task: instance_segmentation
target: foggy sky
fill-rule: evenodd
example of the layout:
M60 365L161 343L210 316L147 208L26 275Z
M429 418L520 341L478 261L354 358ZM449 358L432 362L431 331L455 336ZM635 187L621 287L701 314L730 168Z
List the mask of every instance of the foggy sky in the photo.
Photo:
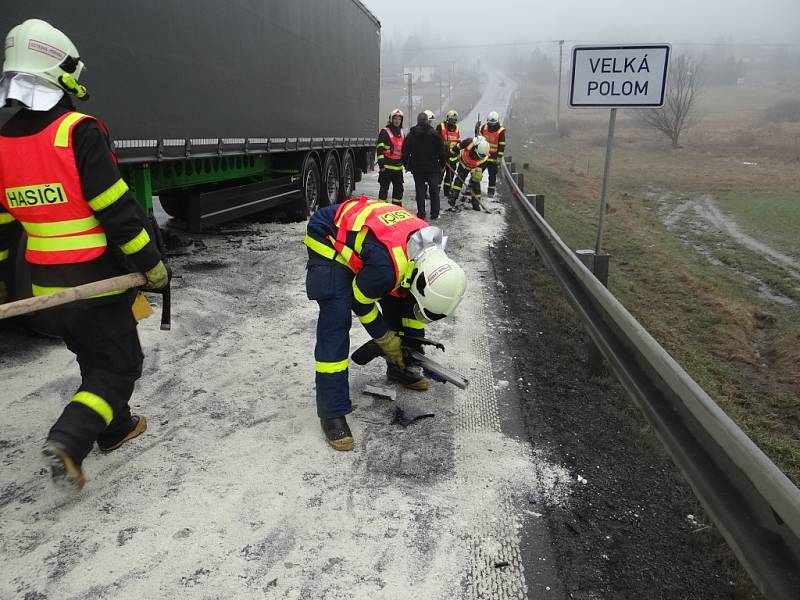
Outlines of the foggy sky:
M737 43L800 43L800 0L493 0L361 0L382 23L383 37L393 38L400 34L407 35L420 30L430 34L445 30L458 33L462 42L488 43L561 39L584 42L636 41L673 43L730 41Z

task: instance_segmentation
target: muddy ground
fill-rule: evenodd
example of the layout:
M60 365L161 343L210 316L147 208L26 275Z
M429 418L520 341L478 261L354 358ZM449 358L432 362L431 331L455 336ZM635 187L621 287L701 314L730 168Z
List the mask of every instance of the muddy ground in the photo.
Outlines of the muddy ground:
M523 409L528 433L534 445L546 440L554 459L574 473L582 473L582 485L574 486L570 502L549 512L547 518L558 567L567 597L578 599L741 599L760 598L747 577L666 454L645 420L612 377L591 378L585 365L587 337L550 272L532 255L525 230L511 207L506 213L510 226L491 254L512 324L506 336L510 352L515 356L519 376L525 383Z

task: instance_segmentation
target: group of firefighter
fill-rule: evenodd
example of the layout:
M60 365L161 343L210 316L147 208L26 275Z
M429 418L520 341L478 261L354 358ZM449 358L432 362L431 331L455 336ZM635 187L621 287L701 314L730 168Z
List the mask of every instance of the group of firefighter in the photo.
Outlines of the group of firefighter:
M113 452L146 431L146 417L132 414L129 402L143 366L143 355L137 331L139 290L132 288L92 295L84 285L130 272L142 272L143 290L159 290L168 285L169 273L157 243L157 224L148 219L121 176L108 129L98 118L76 111L74 101L89 97L81 77L86 69L76 47L65 33L45 21L29 18L7 34L0 90L0 106L14 106L17 112L0 128L0 304L25 296L41 297L65 291L80 301L39 311L49 330L62 338L79 363L81 382L47 436L42 451L53 482L78 491L85 483L83 463L96 445L101 452ZM445 253L447 238L440 229L402 208L403 113L394 111L378 142L381 190L379 201L358 196L319 210L310 217L304 241L308 254L306 281L307 297L319 304L314 355L317 414L325 440L334 450L353 450L354 438L345 417L353 410L349 387L349 333L354 312L387 362L387 379L419 392L432 386L421 359L426 325L453 314L465 294L467 273ZM460 140L455 112L449 112L439 134L449 151L445 192L455 194L471 174L474 198L480 194L480 172L486 162L491 174L490 193L494 191L494 172L503 152L503 131L494 112L478 137ZM31 281L26 292L15 275L19 264L12 247L21 233L28 234L24 256ZM389 184L394 184L393 203L386 202Z
M437 166L433 161L415 169L412 162L414 152L409 152L407 146L416 129L434 126L435 114L428 109L417 115L417 127L412 127L407 135L403 130L404 114L399 108L390 112L388 122L379 132L376 147L377 162L379 169L379 199L386 201L392 187L391 202L401 206L404 192L403 181L404 169L410 169L413 173L416 185L417 216L425 218L424 193L431 194L431 218L437 218L439 210L438 201L438 181L430 182L428 174L438 172L443 193L451 207L455 207L465 187L469 188L471 205L474 210L481 210L482 191L481 186L484 171L489 172L487 195L491 199L495 194L497 173L505 151L506 139L506 129L501 125L498 112L492 110L484 123L476 122L474 136L462 139L458 124L459 116L456 110L448 110L444 120L435 125L435 132L441 143L443 157ZM420 184L420 180L424 180L425 185Z

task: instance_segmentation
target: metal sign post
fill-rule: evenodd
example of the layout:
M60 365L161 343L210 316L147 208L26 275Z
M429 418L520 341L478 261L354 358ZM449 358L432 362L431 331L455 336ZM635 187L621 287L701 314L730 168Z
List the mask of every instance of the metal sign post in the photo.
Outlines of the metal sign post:
M600 255L605 222L605 217L607 210L607 201L608 183L612 150L613 139L615 127L617 108L611 108L610 113L608 135L604 166L604 170L600 206L598 220L597 236L595 246L595 256Z
M610 108L610 117L595 249L595 256L600 255L608 203L608 185L617 108L655 108L663 106L671 46L667 44L628 46L577 46L573 48L569 104L571 108Z

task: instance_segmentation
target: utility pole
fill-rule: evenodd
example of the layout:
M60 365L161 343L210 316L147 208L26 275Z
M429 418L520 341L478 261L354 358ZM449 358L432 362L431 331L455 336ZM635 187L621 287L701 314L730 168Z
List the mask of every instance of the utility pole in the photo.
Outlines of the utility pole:
M408 116L406 122L411 123L412 109L413 111L412 104L412 73L406 73L407 81L408 105Z
M443 108L442 103L443 102L442 85L443 83L440 75L439 82L439 111L438 116L441 117Z
M561 135L560 124L561 91L562 85L562 72L563 48L564 40L559 40L559 61L558 74L557 93L556 116L556 129L559 136Z

